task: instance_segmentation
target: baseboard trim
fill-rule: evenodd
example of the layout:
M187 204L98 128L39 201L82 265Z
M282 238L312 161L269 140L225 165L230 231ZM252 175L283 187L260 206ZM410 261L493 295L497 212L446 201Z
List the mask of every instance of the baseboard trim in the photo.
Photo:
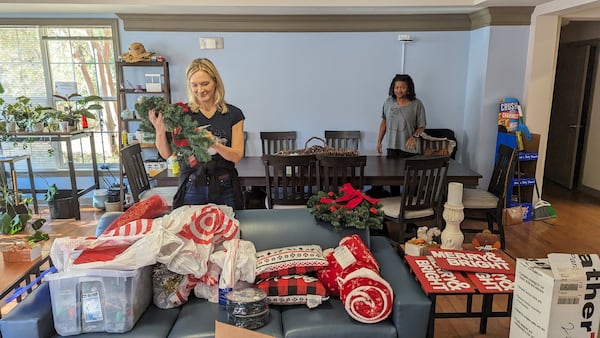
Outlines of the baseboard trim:
M596 198L600 198L600 190L599 190L589 187L582 185L580 186L579 186L577 190L594 197Z

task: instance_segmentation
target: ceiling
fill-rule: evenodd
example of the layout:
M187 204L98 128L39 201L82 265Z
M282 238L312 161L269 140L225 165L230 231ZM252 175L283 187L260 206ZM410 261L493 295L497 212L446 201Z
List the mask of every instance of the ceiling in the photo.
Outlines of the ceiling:
M441 14L469 14L488 7L534 6L550 2L552 0L344 0L195 0L87 0L24 0L10 1L0 0L1 13L35 14L39 13L84 14L107 13L166 14L241 14L248 15L253 14L276 15L286 14L290 15L299 14L315 15L320 14L334 15L339 14Z

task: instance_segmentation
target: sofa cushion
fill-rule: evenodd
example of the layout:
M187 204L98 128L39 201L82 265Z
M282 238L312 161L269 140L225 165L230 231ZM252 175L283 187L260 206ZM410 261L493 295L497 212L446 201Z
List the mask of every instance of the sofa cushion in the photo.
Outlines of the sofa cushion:
M312 308L318 306L324 301L328 299L325 287L317 278L304 275L291 275L287 276L275 277L260 281L256 286L267 294L267 301L271 304L283 305L306 304Z
M260 251L255 254L256 258L256 268L255 272L257 280L280 276L299 274L300 275L315 271L327 266L328 264L327 260L324 258L322 250L318 245L299 245L286 247L276 248Z
M257 251L287 246L311 244L318 245L323 249L336 247L343 236L349 235L355 233L359 234L365 244L369 244L369 232L363 229L349 228L345 228L340 231L336 231L330 224L320 222L316 222L314 217L305 209L275 209L269 210L267 214L264 210L244 210L236 211L235 217L240 221L240 234L242 239L250 241L254 244Z
M312 309L302 306L281 307L284 333L286 338L328 338L333 337L356 338L374 337L381 338L397 338L398 335L389 318L376 324L363 324L356 321L350 317L339 299L330 299L316 309ZM406 337L420 337L403 333L399 336Z
M191 296L189 301L182 306L177 320L168 336L170 338L209 338L213 338L215 334L215 327L214 323L215 319L227 323L227 314L226 307ZM282 331L281 313L279 309L275 308L270 308L270 319L266 326L254 330L277 338L283 338Z
M55 332L53 322L52 308L48 305L51 303L49 286L48 282L44 282L39 286L0 321L1 336L6 337L28 337L32 338L52 336Z

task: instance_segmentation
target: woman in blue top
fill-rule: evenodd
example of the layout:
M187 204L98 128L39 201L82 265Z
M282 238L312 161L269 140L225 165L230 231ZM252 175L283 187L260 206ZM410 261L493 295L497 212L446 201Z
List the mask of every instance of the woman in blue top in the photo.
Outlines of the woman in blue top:
M179 187L173 203L173 209L183 205L198 205L212 203L231 206L235 209L243 209L243 203L242 192L235 165L244 155L244 115L240 109L227 103L224 98L225 92L223 82L217 69L209 59L203 58L197 58L186 69L187 89L189 99L190 115L201 126L209 125L208 129L215 142L208 152L212 154L212 159L206 163L191 161L195 166L191 166L185 159L179 159L180 166ZM163 116L161 112L157 114L150 112L149 117L156 130L156 145L161 156L166 159L172 155L169 135L163 122Z
M382 143L385 135L388 134L386 147L388 157L408 157L416 155L418 151L416 144L416 140L424 130L426 126L425 110L423 104L416 96L413 79L408 75L404 74L397 74L392 81L388 92L389 96L384 102L382 112L382 119L380 124L377 145L377 153L382 154Z

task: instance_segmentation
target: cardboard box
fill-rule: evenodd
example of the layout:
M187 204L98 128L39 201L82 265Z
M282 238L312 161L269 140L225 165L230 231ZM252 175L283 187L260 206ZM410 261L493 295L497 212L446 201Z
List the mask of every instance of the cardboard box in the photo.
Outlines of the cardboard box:
M234 337L255 338L274 338L273 336L267 335L260 332L250 330L243 328L238 327L228 324L217 321L215 321L215 338L230 338Z
M600 260L597 254L580 255L572 254L549 254L547 259L517 259L517 263L510 329L510 338L532 337L541 338L557 338L598 337L598 332L600 320Z
M24 247L19 247L13 246L3 249L2 254L5 262L30 262L35 260L41 256L41 246L39 245L29 246L28 244Z

